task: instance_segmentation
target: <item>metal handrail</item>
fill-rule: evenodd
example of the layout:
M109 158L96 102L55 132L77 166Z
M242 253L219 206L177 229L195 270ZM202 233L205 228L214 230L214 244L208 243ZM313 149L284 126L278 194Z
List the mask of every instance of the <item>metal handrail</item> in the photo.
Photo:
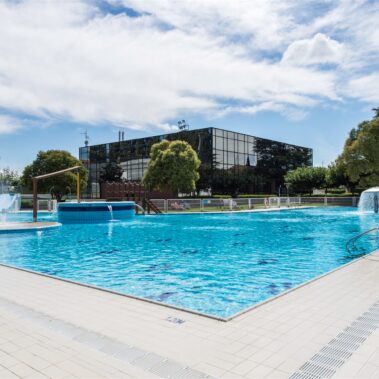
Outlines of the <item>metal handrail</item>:
M379 231L379 227L376 227L371 229L357 235L348 240L346 244L346 249L350 254L352 253L352 249L350 249L350 244L352 244L352 248L355 249L356 249L356 241L363 236L375 231Z

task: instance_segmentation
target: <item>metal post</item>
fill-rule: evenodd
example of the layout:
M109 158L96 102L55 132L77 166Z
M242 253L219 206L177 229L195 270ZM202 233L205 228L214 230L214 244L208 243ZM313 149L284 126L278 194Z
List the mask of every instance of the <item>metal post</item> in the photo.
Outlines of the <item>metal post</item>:
M248 208L250 211L251 207L251 198L249 198L248 201Z
M327 197L325 197L324 200L324 205L327 206L328 204Z
M374 213L376 213L376 215L379 211L379 203L378 196L376 193L374 196Z
M80 174L78 170L77 175L77 202L80 203Z
M38 183L36 178L33 178L33 222L37 222L37 183Z

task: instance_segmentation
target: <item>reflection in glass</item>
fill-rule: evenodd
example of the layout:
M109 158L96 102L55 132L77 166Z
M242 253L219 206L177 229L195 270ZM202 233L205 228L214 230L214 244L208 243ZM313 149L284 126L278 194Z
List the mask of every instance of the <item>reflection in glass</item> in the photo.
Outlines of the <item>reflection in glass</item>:
M189 143L197 153L202 163L199 171L200 179L197 183L197 190L203 190L212 189L213 193L266 193L276 193L279 185L283 185L283 177L289 171L301 166L311 166L313 158L312 149L307 148L214 128L206 128L194 130L187 130L169 134L80 148L79 155L89 172L89 179L87 191L87 197L101 197L99 181L107 161L120 163L124 171L123 178L127 180L140 181L148 164L150 150L152 145L164 139L171 140L183 140Z

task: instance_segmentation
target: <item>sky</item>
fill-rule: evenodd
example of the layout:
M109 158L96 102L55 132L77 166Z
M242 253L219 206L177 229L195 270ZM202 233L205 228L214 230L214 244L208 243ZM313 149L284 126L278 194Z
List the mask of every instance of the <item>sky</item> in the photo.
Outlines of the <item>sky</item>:
M125 139L166 133L176 130L177 121L185 119L192 129L212 126L314 148L314 164L327 166L339 155L349 131L359 123L372 117L372 107L379 107L379 1L369 0L300 1L296 0L69 0L0 0L0 169L7 166L20 171L35 158L38 150L65 149L78 157L78 148L84 144L83 132L88 131L91 145L116 141L120 129L125 130Z

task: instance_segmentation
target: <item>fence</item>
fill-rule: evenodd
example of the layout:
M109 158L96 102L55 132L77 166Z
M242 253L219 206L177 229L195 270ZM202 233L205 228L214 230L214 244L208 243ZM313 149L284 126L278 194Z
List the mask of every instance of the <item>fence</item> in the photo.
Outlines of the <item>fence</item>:
M178 212L198 212L250 210L254 209L277 208L303 206L346 206L353 207L357 206L359 198L355 197L269 197L263 197L259 198L234 198L222 199L218 198L188 199L181 198L175 199L150 199L163 213Z
M37 200L37 207L38 211L43 211L56 212L57 210L57 202L56 200L48 199Z

